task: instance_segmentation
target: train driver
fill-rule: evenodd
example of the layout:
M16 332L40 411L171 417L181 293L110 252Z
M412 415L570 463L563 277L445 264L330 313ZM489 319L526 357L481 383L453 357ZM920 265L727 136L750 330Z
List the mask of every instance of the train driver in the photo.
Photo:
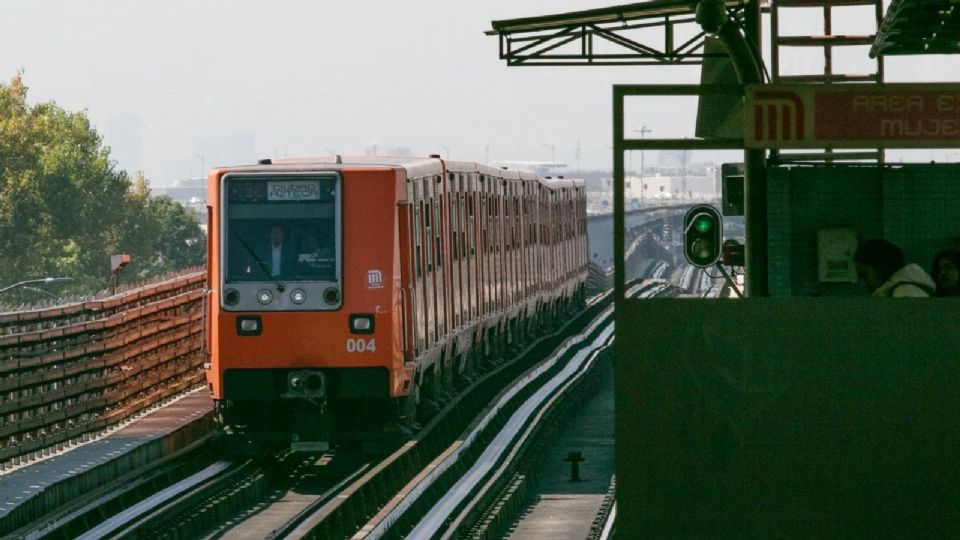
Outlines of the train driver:
M277 277L283 275L288 275L294 273L296 262L296 254L294 248L285 243L285 232L282 226L275 224L270 227L268 241L259 248L259 258L265 265L265 270L269 270L269 277Z

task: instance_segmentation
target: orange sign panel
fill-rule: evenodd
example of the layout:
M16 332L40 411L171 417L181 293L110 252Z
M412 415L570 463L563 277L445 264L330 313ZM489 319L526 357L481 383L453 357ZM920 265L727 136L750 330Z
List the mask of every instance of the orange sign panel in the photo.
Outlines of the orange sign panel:
M791 84L751 85L747 87L744 120L745 145L749 148L926 148L960 147L960 84L837 84L833 85Z

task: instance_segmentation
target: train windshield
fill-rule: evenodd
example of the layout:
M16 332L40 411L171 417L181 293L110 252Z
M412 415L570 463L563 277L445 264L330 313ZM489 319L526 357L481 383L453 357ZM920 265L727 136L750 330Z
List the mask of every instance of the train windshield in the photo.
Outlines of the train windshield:
M225 227L224 244L225 282L231 283L274 281L290 282L303 281L339 282L339 238L338 177L333 175L319 176L298 175L266 176L230 175L225 180Z

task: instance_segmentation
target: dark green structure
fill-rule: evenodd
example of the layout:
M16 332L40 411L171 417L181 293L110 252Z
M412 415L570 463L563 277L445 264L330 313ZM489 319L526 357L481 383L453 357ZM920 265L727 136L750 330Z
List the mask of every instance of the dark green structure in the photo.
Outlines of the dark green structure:
M616 437L618 532L632 538L947 538L960 530L960 299L784 298L749 298L741 300L666 300L620 301L616 308Z

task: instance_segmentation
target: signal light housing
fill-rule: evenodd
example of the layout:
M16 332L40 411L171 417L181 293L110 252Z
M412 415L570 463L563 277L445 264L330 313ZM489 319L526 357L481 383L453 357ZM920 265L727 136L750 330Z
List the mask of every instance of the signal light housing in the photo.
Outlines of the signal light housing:
M722 264L729 266L734 266L743 267L745 263L745 256L744 245L735 239L728 239L723 242L722 249Z
M717 210L712 205L703 204L692 207L684 217L684 256L690 264L702 268L713 266L720 256L722 245L722 218Z

